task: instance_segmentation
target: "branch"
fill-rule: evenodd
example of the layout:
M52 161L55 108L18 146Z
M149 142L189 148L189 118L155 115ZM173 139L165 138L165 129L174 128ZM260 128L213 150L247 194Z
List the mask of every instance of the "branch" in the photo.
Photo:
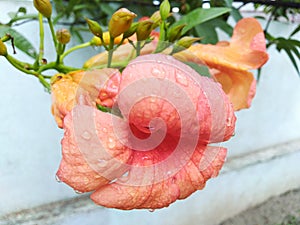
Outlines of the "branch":
M285 2L277 0L276 1L268 0L234 0L234 2L241 2L245 4L250 3L256 3L271 6L269 5L280 7L293 8L300 9L300 3L292 2Z

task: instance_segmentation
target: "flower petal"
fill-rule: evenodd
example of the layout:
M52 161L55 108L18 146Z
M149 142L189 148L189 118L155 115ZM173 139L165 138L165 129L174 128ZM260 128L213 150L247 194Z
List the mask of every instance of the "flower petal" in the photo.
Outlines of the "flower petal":
M189 136L199 135L199 141L204 143L213 142L218 142L229 139L233 133L235 118L231 104L218 83L206 77L201 76L187 65L177 60L170 56L161 54L140 56L131 62L123 71L118 100L118 104L123 116L136 126L140 130L151 126L151 122L153 118L160 118L164 121L169 133L174 135L177 134ZM152 130L161 128L152 126ZM181 130L181 134L177 132Z
M131 150L127 148L124 144L120 142L120 136L122 136L121 140L124 140L127 134L126 130L121 128L124 124L120 118L108 113L104 113L90 106L78 105L64 118L64 127L65 133L62 142L62 149L63 159L57 174L60 180L66 183L76 190L83 192L94 190L95 188L105 184L125 173L128 168L127 163L129 161L131 154ZM113 121L118 124L118 134L114 133Z
M239 21L234 29L233 35L230 44L223 44L214 45L206 44L208 45L198 44L190 47L189 50L198 57L205 62L209 66L220 70L225 68L230 69L243 70L256 69L261 67L268 59L268 55L266 52L266 47L264 35L263 31L259 23L256 19L252 18L244 18Z
M223 89L230 99L230 100L233 104L234 110L238 110L250 107L252 99L254 98L255 93L256 81L253 76L252 72L233 70L230 73L221 71L214 70L213 75L214 73L214 78L220 83L221 83Z
M59 127L62 128L63 124L63 120L66 114L71 111L73 107L77 104L90 105L96 107L96 103L100 104L107 107L112 107L115 101L115 98L118 92L120 80L120 74L118 70L109 68L105 68L100 70L82 71L75 71L65 75L61 74L55 75L61 77L51 85L52 102L52 112Z
M90 196L95 203L108 207L123 209L145 208L154 209L166 207L177 199L183 199L187 197L195 191L201 189L205 186L205 182L211 177L217 175L224 162L226 154L226 149L217 147L212 147L198 146L190 161L177 173L169 178L161 182L152 185L140 186L129 185L116 182L112 184L108 184L99 189ZM206 167L202 167L202 161L205 161L205 157L209 162ZM142 160L138 157L134 156L135 160L140 162ZM128 176L136 176L131 170ZM213 152L213 157L209 156L209 152ZM204 152L208 152L205 155Z

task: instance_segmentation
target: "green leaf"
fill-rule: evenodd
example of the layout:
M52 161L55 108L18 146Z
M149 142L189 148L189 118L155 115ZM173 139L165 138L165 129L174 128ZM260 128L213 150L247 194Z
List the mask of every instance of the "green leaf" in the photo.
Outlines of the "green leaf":
M21 34L17 31L7 26L4 26L0 25L0 36L3 36L8 33L9 34L14 38L14 45L20 50L29 56L33 58L35 58L37 57L37 53L35 49L31 43Z
M108 15L112 15L113 14L115 10L108 4L104 3L102 3L101 2L100 7L102 10L104 12Z
M218 35L216 31L216 28L220 28L222 30L230 36L232 36L233 30L233 28L221 18L216 18L201 24L195 27L196 32L199 37L203 37L202 41L201 42L207 44L205 43L209 43L214 44L218 42Z
M300 24L297 28L296 26L296 29L291 33L289 37L291 37L300 31Z
M198 8L192 11L184 16L178 21L173 24L172 25L171 27L184 24L187 24L186 28L185 26L182 32L183 34L194 27L200 24L220 16L231 11L231 9L229 8L219 7L217 8L210 8L208 9Z
M203 66L193 62L183 62L188 65L192 68L198 73L202 76L211 77L211 75L209 71L208 67L203 65Z

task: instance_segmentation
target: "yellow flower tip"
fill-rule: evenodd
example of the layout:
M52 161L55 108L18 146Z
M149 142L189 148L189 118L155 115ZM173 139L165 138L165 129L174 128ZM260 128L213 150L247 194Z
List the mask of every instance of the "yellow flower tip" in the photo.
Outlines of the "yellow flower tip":
M56 37L59 43L64 44L66 44L70 42L71 36L70 32L66 29L62 28L64 29L61 29L57 30L56 35Z
M100 38L96 36L95 36L90 40L92 41L90 41L92 45L97 46L101 46L103 44ZM108 45L110 41L110 37L109 32L104 32L102 37L105 45ZM114 44L118 44L121 43L123 35L121 33L121 35L115 38L114 39Z
M52 6L50 2L50 0L34 0L34 6L41 14L47 18L50 18L52 13Z
M7 54L7 49L4 43L3 43L1 39L0 40L0 55L2 56L6 56Z
M109 27L108 25L110 35L113 39L114 38L122 34L129 29L133 21L133 20L137 15L134 13L125 8L121 8L113 14L111 19L109 22Z

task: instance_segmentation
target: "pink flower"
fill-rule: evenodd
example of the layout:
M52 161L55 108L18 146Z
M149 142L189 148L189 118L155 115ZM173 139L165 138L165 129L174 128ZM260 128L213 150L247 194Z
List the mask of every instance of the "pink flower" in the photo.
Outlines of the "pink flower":
M88 192L93 191L91 197L94 202L102 206L123 209L155 209L165 207L178 199L184 199L197 190L204 188L206 181L210 178L218 175L226 156L226 149L215 145L210 147L209 143L218 143L229 139L233 133L236 120L232 106L220 85L209 78L201 76L188 66L170 56L161 54L138 56L123 70L114 110L117 106L121 113L122 117L100 111L91 105L78 104L64 119L63 126L65 131L62 146L63 157L57 174L58 178L80 192Z

